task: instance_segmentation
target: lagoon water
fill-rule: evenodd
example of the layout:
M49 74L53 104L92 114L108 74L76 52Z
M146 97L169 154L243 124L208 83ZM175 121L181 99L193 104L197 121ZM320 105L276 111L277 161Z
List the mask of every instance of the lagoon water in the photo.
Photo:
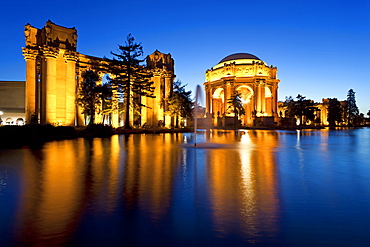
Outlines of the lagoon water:
M227 131L215 130L197 132L197 143L206 143L196 148L192 147L193 133L125 135L118 135L108 138L82 139L49 142L39 146L16 149L0 150L0 246L367 246L370 242L370 129L278 131L257 130Z

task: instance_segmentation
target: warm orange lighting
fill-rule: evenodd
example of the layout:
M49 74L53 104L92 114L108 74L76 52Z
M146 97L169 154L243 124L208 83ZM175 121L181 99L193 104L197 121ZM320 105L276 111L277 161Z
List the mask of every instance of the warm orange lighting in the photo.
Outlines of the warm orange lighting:
M277 142L277 136L275 132L267 131L261 131L219 132L213 131L212 140L218 143L230 144L236 141L239 143L235 149L209 150L206 155L207 161L208 180L213 208L213 218L215 222L216 230L222 232L219 234L227 234L232 232L235 227L242 227L248 234L248 236L257 236L261 231L265 231L267 235L275 235L278 227L275 220L278 216L280 208L279 207L276 163L274 153ZM233 222L238 221L231 217L241 217L247 222L243 225L234 226ZM229 213L231 212L240 212L240 215ZM261 218L270 219L262 222ZM256 145L260 148L255 149Z

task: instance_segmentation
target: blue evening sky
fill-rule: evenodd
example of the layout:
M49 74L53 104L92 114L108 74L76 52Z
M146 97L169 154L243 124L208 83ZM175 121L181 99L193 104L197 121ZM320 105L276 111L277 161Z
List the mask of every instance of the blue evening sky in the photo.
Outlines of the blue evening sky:
M303 0L289 1L283 0L245 1L202 1L182 0L160 1L154 0L132 1L91 0L87 1L69 0L60 1L50 0L0 0L1 43L0 48L1 59L0 66L0 80L25 80L25 62L20 48L24 46L24 25L28 23L37 28L42 28L48 19L59 25L76 28L78 32L78 52L88 55L110 57L110 51L116 51L118 43L123 45L127 34L132 33L137 42L142 43L146 55L153 53L157 49L164 53L171 53L175 61L175 72L179 80L188 85L187 89L194 92L197 84L203 85L205 79L205 71L218 63L221 59L230 54L242 52L254 54L267 63L278 68L278 76L281 81L279 87L279 100L284 101L286 96L301 94L316 101L326 98L346 99L348 90L353 87L360 111L366 114L370 107L370 1L364 0L347 1L341 0Z

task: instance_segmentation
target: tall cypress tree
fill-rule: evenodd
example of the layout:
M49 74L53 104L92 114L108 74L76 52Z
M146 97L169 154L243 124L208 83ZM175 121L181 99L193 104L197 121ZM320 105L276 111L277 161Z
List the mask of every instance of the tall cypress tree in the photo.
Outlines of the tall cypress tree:
M350 126L354 124L356 119L359 117L359 110L356 104L355 95L355 93L352 88L348 91L347 98L347 114L348 126Z
M329 99L328 112L327 121L328 121L330 126L335 126L337 122L338 123L342 122L344 120L342 119L343 111L340 102L336 99L338 98L332 98L334 99Z
M153 95L154 91L153 83L151 80L152 74L146 67L140 64L145 60L140 58L143 54L143 49L141 43L136 43L131 34L128 34L124 45L119 45L118 48L119 53L110 52L115 57L110 61L111 67L111 73L114 77L110 79L113 88L116 93L116 97L123 95L124 100L125 118L125 122L124 129L131 129L130 120L130 107L141 107L145 106L141 102L141 96L152 97L156 97Z

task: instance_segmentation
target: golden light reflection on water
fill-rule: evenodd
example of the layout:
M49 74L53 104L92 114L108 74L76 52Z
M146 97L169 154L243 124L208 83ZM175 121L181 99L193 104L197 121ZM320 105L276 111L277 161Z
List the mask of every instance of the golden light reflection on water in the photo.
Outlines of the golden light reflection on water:
M27 149L23 158L24 162L23 167L21 208L18 223L22 238L22 242L28 244L31 238L35 246L47 246L65 244L77 229L88 208L93 207L94 213L110 215L120 210L138 210L154 221L162 220L171 213L176 180L182 179L176 183L191 183L189 176L203 177L187 172L193 169L193 160L189 153L197 155L205 161L201 166L206 167L205 182L207 194L210 198L213 227L220 235L233 234L233 230L242 231L251 239L256 239L262 232L269 237L276 233L278 227L275 219L279 217L280 208L277 192L276 163L274 153L278 137L275 132L253 131L226 132L222 131L210 131L205 133L207 141L225 144L225 148L195 150L191 151L179 145L186 137L182 134L140 135L117 135L110 138L80 139L46 143L42 149ZM192 189L197 186L188 184ZM198 196L194 189L194 198Z
M117 202L120 195L119 190L121 181L120 157L120 146L116 135L109 139L101 139L97 138L92 140L83 139L53 142L45 144L44 148L39 150L29 150L24 157L23 190L21 202L21 209L18 226L25 243L31 240L37 246L50 246L62 244L66 242L80 220L89 200L93 200L95 208L100 212L111 213L117 206Z
M19 223L25 243L31 238L35 246L57 245L64 241L73 228L77 216L83 202L83 190L84 185L79 182L83 179L83 168L78 165L79 161L75 151L77 147L74 145L64 145L64 142L54 142L46 144L45 151L33 150L28 150L24 157L23 191L22 196Z
M239 145L237 149L209 150L207 157L207 161L211 198L212 198L215 227L222 235L231 234L237 229L243 229L246 235L250 239L255 239L263 233L270 235L277 234L278 225L276 224L280 209L278 197L277 184L276 163L274 153L277 142L277 136L274 132L254 131L243 132L227 133L218 135L215 141L224 141L225 144L230 143L230 140L239 141Z
M177 142L181 135L161 135L160 137L153 135L131 135L124 137L124 145L127 156L125 172L123 180L125 181L124 192L124 200L128 202L127 207L137 207L148 212L153 219L157 219L167 212L170 203L177 161L177 155L178 147L172 143Z

